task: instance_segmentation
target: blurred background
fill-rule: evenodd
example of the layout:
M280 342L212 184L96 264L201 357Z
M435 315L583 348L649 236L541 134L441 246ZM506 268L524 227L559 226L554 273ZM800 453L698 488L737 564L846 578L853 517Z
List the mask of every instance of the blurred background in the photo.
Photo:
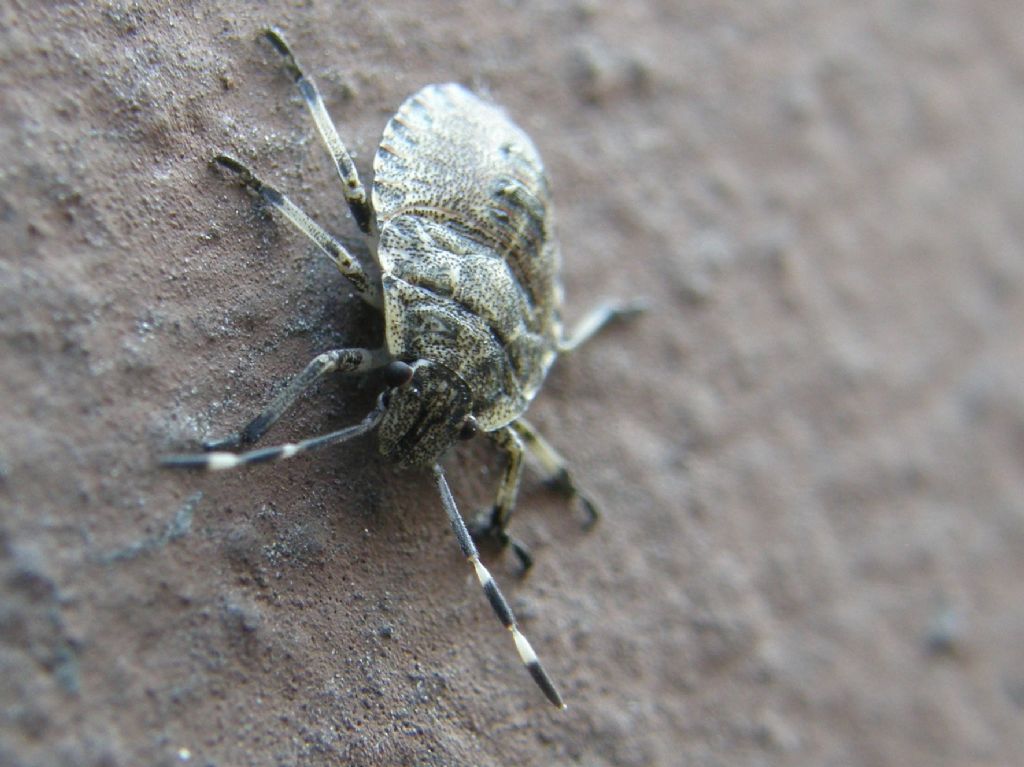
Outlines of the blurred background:
M227 2L1 5L0 17L0 763L14 765L947 765L1024 764L1024 6L1010 2L601 2ZM486 557L570 707L557 713L534 688L459 553L428 475L399 472L377 456L372 438L287 463L209 477L158 471L155 457L237 429L319 350L379 343L382 324L310 245L208 164L215 151L230 151L289 194L358 253L367 253L302 101L259 29L282 26L368 180L381 129L403 100L427 82L459 81L493 98L533 137L547 163L558 212L569 324L604 297L648 296L654 309L558 363L529 413L605 511L593 532L528 472L512 529L537 555L533 572L519 580L513 556ZM327 381L267 436L271 443L325 432L359 420L380 382ZM445 464L464 513L490 502L502 461L485 439L456 449Z

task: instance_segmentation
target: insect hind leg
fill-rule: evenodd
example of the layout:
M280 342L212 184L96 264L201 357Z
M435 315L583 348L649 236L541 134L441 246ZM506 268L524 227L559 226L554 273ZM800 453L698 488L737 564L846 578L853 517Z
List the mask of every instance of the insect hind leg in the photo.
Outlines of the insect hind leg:
M310 112L323 142L331 155L343 186L343 192L351 212L359 227L365 234L370 232L372 217L372 208L355 166L347 149L342 141L314 82L304 74L280 29L272 27L264 31L263 35L283 58L287 69L297 85Z

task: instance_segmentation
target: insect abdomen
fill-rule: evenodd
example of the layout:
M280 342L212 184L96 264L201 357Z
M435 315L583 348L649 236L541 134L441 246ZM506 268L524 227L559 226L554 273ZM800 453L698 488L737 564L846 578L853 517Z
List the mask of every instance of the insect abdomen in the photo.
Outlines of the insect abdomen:
M374 206L381 232L397 219L405 216L436 223L453 238L471 243L504 261L518 286L517 294L526 299L525 318L530 330L554 340L559 300L556 277L558 266L550 192L540 156L529 137L510 120L501 109L456 84L429 85L405 101L385 129L375 161Z

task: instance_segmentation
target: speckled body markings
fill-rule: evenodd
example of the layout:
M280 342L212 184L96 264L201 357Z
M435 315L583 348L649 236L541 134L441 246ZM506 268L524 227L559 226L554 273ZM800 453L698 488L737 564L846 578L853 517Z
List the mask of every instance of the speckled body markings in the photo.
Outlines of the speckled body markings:
M373 205L379 230L378 258L383 272L382 282L388 347L398 359L425 359L440 364L460 377L471 389L474 415L481 430L491 432L519 418L535 395L555 357L561 331L558 315L560 297L555 278L558 262L548 187L540 157L529 137L509 121L502 111L456 84L427 86L407 100L386 126L374 163Z
M321 353L258 415L237 434L203 444L207 452L168 456L161 461L168 467L225 470L248 464L285 459L377 430L381 453L403 466L430 467L450 524L500 622L510 631L521 659L550 702L564 708L563 700L518 625L513 612L479 556L473 539L488 538L512 547L526 571L533 561L525 547L508 534L508 523L518 490L524 445L536 456L550 484L581 504L591 523L598 517L593 504L580 493L561 456L522 417L558 354L574 349L613 318L636 312L638 305L604 304L588 316L570 337L563 337L560 316L559 260L548 181L533 141L497 107L456 84L428 85L406 100L387 125L374 160L375 181L369 196L313 82L305 76L279 30L270 29L263 35L283 58L334 161L348 206L380 264L380 281L371 279L357 258L285 196L231 156L218 155L214 161L238 175L244 185L313 241L347 278L365 302L383 311L386 338L377 349L340 348ZM256 442L302 393L329 373L360 373L382 367L385 387L373 411L355 426L295 443L241 452L230 450ZM457 508L438 460L455 442L482 431L507 455L506 467L494 503L467 526Z

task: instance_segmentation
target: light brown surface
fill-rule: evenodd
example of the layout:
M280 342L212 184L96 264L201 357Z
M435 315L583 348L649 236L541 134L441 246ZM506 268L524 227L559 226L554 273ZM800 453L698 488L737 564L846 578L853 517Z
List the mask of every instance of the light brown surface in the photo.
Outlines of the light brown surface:
M1024 10L1018 2L761 3L705 2L193 4L173 13L124 3L91 10L0 9L0 702L0 763L22 765L154 765L187 764L648 765L1004 765L1024 763L1024 253ZM235 151L355 246L358 238L300 100L256 31L269 22L284 26L366 173L383 124L404 97L427 82L455 80L488 90L533 136L548 164L558 207L570 320L604 296L649 295L657 310L559 363L529 415L568 456L607 514L598 529L584 534L559 500L528 480L515 527L538 555L533 575L518 583L511 556L488 558L571 707L559 714L535 690L461 560L428 476L397 473L377 458L371 440L289 463L209 478L156 471L155 455L237 427L316 352L339 343L370 344L380 332L340 278L280 221L265 216L208 161L215 149ZM304 401L273 439L313 434L356 421L373 400L373 387L333 380ZM499 473L496 457L484 443L460 449L447 464L464 511L486 502Z

